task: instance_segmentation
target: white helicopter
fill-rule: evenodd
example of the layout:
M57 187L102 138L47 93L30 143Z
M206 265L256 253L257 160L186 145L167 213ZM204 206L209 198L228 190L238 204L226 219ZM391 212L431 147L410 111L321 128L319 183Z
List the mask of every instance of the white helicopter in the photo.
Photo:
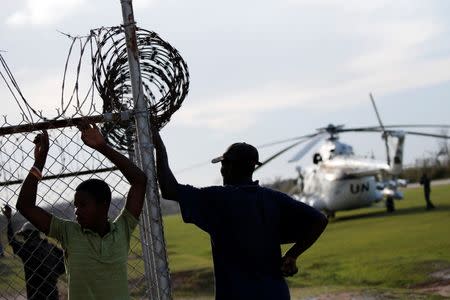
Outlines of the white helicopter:
M320 128L316 133L260 146L260 148L290 141L295 142L264 161L261 167L280 155L303 142L310 141L288 162L296 162L306 155L320 140L327 139L320 148L313 156L313 165L306 168L297 167L298 175L297 184L291 191L291 195L298 200L324 212L329 217L334 217L336 211L348 210L366 207L386 199L386 207L389 212L395 211L394 200L403 199L403 193L397 189L406 186L406 180L398 178L402 171L404 141L407 134L449 139L450 136L413 131L397 130L389 130L393 128L424 127L435 128L450 127L446 125L403 125L383 126L373 99L371 99L381 126L377 126L345 129L343 125L338 126L330 125L324 128ZM386 145L387 155L387 162L361 157L354 154L352 146L339 141L338 134L344 132L381 132ZM395 143L395 149L392 162L387 139L393 139Z

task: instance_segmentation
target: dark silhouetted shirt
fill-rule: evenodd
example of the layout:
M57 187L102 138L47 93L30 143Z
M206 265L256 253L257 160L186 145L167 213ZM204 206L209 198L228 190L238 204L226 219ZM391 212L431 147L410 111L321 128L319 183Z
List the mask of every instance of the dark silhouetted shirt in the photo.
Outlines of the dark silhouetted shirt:
M293 199L285 194L267 188L261 187L256 182L251 185L214 186L203 188L197 188L187 185L178 185L178 197L183 219L187 223L193 223L210 235L214 263L215 289L216 300L256 299L260 300L269 299L283 300L290 298L288 287L281 273L281 264L282 256L280 244L297 242L302 234L310 229L310 222L322 217L318 211L313 208Z
M65 272L63 254L62 250L43 239L35 237L27 239L24 243L17 241L14 236L11 222L9 221L7 230L9 243L13 250L14 254L20 257L24 265L24 270L26 283L27 299L33 300L48 299L58 299L57 281L59 276Z

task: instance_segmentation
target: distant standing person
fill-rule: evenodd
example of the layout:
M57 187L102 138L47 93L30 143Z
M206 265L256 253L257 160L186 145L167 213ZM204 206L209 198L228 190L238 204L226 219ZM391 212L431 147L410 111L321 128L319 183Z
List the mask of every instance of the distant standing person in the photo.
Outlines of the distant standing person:
M283 193L259 186L258 182L251 179L256 165L260 165L257 148L245 143L236 143L230 146L223 155L213 160L213 163L221 162L221 174L223 178L223 186L214 186L202 188L179 184L170 169L166 150L158 132L154 132L157 162L157 175L163 198L178 201L184 222L193 223L210 235L214 266L216 300L246 300L250 299L267 300L281 300L290 299L289 289L283 276L291 276L298 272L296 261L299 256L314 243L324 230L328 221L322 213L307 205L295 200ZM295 243L282 257L280 244Z
M428 177L426 173L423 173L423 174L420 180L420 184L423 185L424 195L426 202L426 209L434 209L435 207L432 203L430 199L431 187L431 181Z
M50 243L46 239L42 239L38 230L28 222L24 223L20 231L16 232L16 235L22 235L24 242L18 241L14 235L11 220L11 208L7 205L1 210L7 219L7 232L9 244L12 248L15 255L19 256L23 263L26 283L27 299L32 300L47 299L54 300L59 299L58 295L57 282L59 276L65 272L64 264L63 251Z

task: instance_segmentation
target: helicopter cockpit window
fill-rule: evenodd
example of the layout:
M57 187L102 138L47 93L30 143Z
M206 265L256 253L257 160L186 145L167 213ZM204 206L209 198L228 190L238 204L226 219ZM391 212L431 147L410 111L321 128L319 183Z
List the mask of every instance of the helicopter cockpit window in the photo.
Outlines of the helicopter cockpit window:
M335 149L331 149L329 153L329 157L330 159L334 157L335 155Z
M319 153L315 153L313 157L313 163L316 164L317 164L322 161L322 157Z

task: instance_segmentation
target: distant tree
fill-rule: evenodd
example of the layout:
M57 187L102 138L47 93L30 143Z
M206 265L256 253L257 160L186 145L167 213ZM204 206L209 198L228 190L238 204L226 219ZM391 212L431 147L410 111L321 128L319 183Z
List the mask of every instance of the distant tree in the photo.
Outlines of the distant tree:
M281 177L277 177L270 183L264 184L264 186L286 193L289 193L296 184L296 178L290 179L282 179Z
M450 161L449 152L449 144L447 140L448 139L439 139L438 145L437 160L443 165L448 165ZM441 129L440 134L443 135L448 135L449 132L448 129Z

